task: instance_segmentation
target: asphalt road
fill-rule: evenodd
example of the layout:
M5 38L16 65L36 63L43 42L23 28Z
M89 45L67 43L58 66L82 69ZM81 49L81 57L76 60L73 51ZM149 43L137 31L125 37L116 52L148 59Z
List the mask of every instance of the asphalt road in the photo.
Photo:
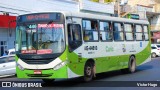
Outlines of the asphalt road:
M105 90L103 89L112 90L160 90L160 87L147 87L144 86L138 87L138 84L146 84L150 83L156 86L156 84L159 86L160 86L160 57L156 57L158 58L153 58L152 61L140 66L138 66L136 72L132 74L122 74L120 70L109 72L98 74L97 75L97 76L93 81L86 83L81 80L83 78L64 79L66 80L59 79L54 82L50 84L48 84L42 83L43 88L34 88L35 89L41 90L42 89L62 90L99 90ZM26 81L43 82L39 79L17 79L16 77L12 76L13 77L0 78L0 81ZM17 89L21 90L22 88L16 88L12 88L12 90L17 90ZM23 88L24 89L33 89L33 88ZM6 89L4 88L0 88L1 89Z

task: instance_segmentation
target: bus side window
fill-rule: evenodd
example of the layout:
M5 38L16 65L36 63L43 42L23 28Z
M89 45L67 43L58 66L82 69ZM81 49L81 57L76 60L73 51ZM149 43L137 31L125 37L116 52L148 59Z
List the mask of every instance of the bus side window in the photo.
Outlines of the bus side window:
M113 23L113 28L114 32L113 30L114 40L116 41L120 41L124 40L124 35L123 30L124 32L124 27L122 23Z
M133 25L128 23L127 23L125 24L124 25L125 35L125 39L128 41L134 40L134 36Z
M94 30L98 30L98 22L96 21L91 21L91 29Z
M142 26L138 24L136 25L135 26L135 30L136 40L142 41L143 39L143 33Z
M111 41L112 39L112 31L111 22L108 22L104 21L106 22L100 21L100 39L103 41Z
M97 20L84 20L82 21L83 31L83 37L84 41L98 41L98 24Z
M80 25L78 24L69 24L68 27L68 38L69 50L72 51L79 47L82 43L82 38Z
M143 26L144 32L144 40L149 40L148 30L148 26L146 25Z

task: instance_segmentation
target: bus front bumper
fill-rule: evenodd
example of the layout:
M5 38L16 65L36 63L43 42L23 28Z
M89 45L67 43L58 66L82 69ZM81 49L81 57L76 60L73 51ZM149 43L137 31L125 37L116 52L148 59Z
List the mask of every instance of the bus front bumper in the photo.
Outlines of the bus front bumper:
M17 77L20 78L37 78L41 79L46 78L51 78L49 79L54 78L52 79L57 78L68 78L67 67L66 65L61 68L57 70L52 69L38 70L32 70L26 69L22 70L17 67L16 68ZM39 71L41 73L35 73L35 71Z

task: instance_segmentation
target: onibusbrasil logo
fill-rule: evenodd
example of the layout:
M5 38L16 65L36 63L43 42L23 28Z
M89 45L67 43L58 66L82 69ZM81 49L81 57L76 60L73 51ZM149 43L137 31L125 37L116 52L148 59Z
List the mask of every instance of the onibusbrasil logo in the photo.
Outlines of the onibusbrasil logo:
M42 87L42 83L36 82L1 82L2 87Z

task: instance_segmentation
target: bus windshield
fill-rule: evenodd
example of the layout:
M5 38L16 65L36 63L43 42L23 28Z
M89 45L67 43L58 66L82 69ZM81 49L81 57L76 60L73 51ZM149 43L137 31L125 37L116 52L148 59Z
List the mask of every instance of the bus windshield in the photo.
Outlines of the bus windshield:
M63 52L65 47L64 38L64 28L63 24L61 24L53 22L45 22L41 23L22 23L18 25L17 24L16 33L16 52L20 54L48 54L61 53Z

